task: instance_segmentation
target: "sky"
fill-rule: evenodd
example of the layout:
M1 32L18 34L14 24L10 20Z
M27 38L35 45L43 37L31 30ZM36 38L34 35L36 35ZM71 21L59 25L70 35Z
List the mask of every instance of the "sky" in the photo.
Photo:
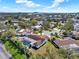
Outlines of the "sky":
M79 0L0 0L0 12L46 12L53 13L51 12L56 13L63 13L70 12L68 13L73 12L79 12Z

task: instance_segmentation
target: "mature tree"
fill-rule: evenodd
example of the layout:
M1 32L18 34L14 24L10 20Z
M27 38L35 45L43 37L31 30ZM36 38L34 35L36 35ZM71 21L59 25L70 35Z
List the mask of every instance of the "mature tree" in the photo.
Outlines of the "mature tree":
M31 22L32 25L36 25L37 23L37 19L32 19Z
M22 21L19 21L19 26L22 28L26 28L26 23Z
M42 29L48 30L50 26L50 22L46 21L47 22L44 22L42 27L44 28Z
M50 18L48 18L47 21L51 22L53 20Z
M4 24L6 25L8 30L11 28L14 29L14 25L12 21L13 19L13 17L9 16L7 19L9 20Z
M73 30L73 24L71 19L69 19L65 24L63 27L66 31L67 32L69 32Z
M6 29L6 25L5 24L0 22L0 29Z

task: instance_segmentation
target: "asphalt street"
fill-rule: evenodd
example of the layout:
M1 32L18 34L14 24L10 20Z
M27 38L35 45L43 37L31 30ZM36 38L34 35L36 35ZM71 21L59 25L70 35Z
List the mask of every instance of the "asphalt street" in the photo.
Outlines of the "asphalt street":
M1 42L0 40L0 59L9 59L10 57L10 55L6 50L4 46Z

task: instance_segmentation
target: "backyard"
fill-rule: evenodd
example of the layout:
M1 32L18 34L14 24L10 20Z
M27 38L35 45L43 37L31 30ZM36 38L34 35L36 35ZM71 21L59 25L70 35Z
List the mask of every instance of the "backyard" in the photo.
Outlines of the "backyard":
M54 48L54 50L57 50L57 47L56 49L52 43L48 41L45 45L41 46L40 48L36 50L36 49L31 48L30 51L35 55L39 54L42 55L46 53L46 49L50 48Z

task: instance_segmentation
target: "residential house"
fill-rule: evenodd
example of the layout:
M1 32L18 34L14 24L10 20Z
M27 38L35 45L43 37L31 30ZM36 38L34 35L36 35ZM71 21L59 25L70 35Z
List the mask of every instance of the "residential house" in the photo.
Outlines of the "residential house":
M40 36L36 35L29 35L28 37L33 39L37 41L34 45L33 47L36 48L38 48L45 44L48 40L48 39L44 37L44 38Z
M72 49L79 48L79 43L75 42L77 41L69 37L66 37L66 38L58 40L56 40L53 42L56 47L66 49Z
M12 19L12 23L15 24L13 25L18 27L19 20L17 19Z
M38 20L37 25L43 25L43 21L41 21L43 20L39 21Z
M39 48L47 42L47 38L44 37L43 39L42 37L35 35L28 35L30 36L25 37L27 36L23 37L25 36L21 37L20 35L19 39L22 43L23 41L23 46L29 48L33 47L34 48Z
M59 37L60 35L61 30L56 28L52 28L54 29L51 31L43 31L42 34L48 36L50 38L52 35L50 34L54 34L53 35L53 37L56 33Z
M28 21L32 18L23 18L23 20Z
M45 35L49 37L50 38L51 37L51 33L53 32L48 31L44 31L43 30L42 35Z
M29 48L33 47L34 43L38 42L37 41L27 37L19 37L20 41L23 42L23 46L27 48Z
M39 29L43 26L39 25L35 25L37 26L32 26L33 31L35 29Z
M16 35L23 35L27 36L31 34L33 32L31 30L27 29L21 29L16 31Z
M56 40L52 43L56 46L55 47L64 49L68 51L70 53L74 55L78 54L77 55L79 54L79 41L77 40L75 40L69 37L66 38L58 40Z

